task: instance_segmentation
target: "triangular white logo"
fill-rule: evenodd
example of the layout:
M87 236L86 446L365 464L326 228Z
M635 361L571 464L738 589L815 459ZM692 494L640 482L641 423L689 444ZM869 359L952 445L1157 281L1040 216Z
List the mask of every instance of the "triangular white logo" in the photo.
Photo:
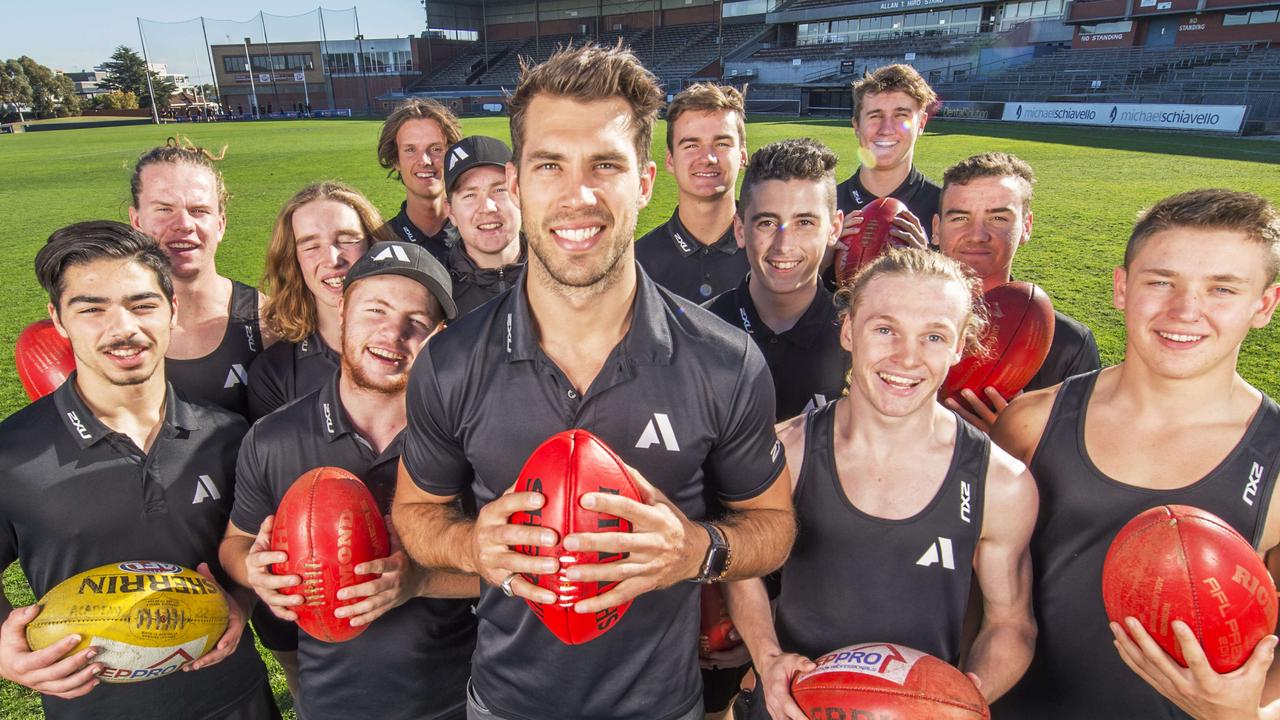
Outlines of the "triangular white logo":
M241 364L236 363L231 366L227 375L224 385L224 389L233 387L238 384L248 385L248 381L247 372Z
M646 449L660 443L667 451L679 451L679 446L668 415L664 413L655 413L653 417L647 424L635 447L639 449Z
M955 570L955 563L951 539L939 537L937 543L932 543L915 564L922 566L932 566L940 561L944 569Z
M221 496L217 486L209 475L201 475L197 478L196 485L196 492L192 504L197 504L201 503L206 499L220 500Z
M404 249L397 245L390 245L372 257L373 260L381 262L393 258L398 261L408 263L409 259Z
M462 147L455 147L450 156L450 160L449 169L451 170L455 167L457 163L469 157L469 156Z

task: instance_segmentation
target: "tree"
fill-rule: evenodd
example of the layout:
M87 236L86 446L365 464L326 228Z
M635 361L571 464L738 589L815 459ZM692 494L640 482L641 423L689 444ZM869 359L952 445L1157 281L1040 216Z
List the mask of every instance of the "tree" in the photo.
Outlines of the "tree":
M157 108L163 109L168 107L170 97L176 89L175 85L147 68L144 59L129 47L121 45L117 47L109 60L101 66L108 76L98 84L107 89L133 93L139 100L140 107L147 108L152 106L151 96L147 86L147 76L150 75L152 87L155 91Z
M31 104L33 112L40 117L63 117L79 115L81 111L79 98L74 91L74 85L70 79L61 73L56 73L27 56L21 56L17 61L25 74L31 89Z
M17 60L8 59L0 67L0 104L12 104L14 110L18 115L20 123L24 121L20 107L32 103L32 89L21 64Z
M96 96L90 101L91 107L104 110L131 109L139 109L139 102L137 96L131 92L123 92L115 89L114 91Z

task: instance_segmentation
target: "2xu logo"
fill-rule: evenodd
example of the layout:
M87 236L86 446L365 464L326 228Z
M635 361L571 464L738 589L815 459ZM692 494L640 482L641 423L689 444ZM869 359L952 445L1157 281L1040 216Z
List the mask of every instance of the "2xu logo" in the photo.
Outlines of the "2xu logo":
M601 440L585 430L575 429L556 434L536 448L521 470L515 491L541 493L546 501L541 508L511 515L510 523L541 527L555 532L556 546L519 545L513 549L524 554L557 559L559 572L546 575L525 575L526 580L555 594L555 602L543 604L528 601L531 610L556 637L567 644L584 644L617 625L630 605L630 601L589 614L575 612L576 603L607 593L617 582L588 582L571 580L566 571L575 564L600 564L620 560L625 554L616 552L570 551L563 547L563 539L573 533L631 532L631 523L616 516L583 508L580 501L586 493L612 494L640 502L641 496L621 460Z

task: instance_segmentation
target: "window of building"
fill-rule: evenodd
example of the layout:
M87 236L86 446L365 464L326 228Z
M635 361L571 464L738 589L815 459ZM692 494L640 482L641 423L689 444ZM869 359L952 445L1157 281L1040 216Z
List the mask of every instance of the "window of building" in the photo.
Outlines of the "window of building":
M1086 34L1109 33L1126 33L1132 30L1133 22L1127 21L1120 21L1080 26L1080 34Z
M1247 25L1249 21L1249 13L1245 12L1243 13L1225 13L1223 20L1223 25L1226 26Z
M227 55L222 58L225 72L244 72L247 70L244 56Z
M1254 11L1249 13L1249 24L1254 24L1273 23L1277 21L1277 15L1278 11L1274 8L1269 10L1264 10Z

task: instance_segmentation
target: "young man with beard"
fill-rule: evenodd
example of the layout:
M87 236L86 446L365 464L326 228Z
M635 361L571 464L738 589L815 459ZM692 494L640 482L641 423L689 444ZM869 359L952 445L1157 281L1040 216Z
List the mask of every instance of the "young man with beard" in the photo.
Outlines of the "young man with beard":
M724 293L707 306L713 313L750 334L763 353L775 384L778 420L782 421L841 397L850 356L840 345L838 316L831 293L819 282L818 272L825 253L834 245L842 217L835 207L834 169L839 159L826 147L815 140L797 139L770 144L752 155L744 180L734 229L738 244L745 249L752 271L735 290Z
M748 262L732 235L735 212L734 192L739 170L747 160L744 97L735 87L700 83L680 91L672 101L667 111L666 168L675 177L679 193L678 205L669 220L636 241L635 258L654 281L676 294L701 304L736 286L748 271Z
M456 117L445 106L432 99L412 98L393 111L384 122L380 133L377 152L380 165L403 183L407 196L397 215L387 222L387 227L401 239L424 247L440 262L447 265L448 246L449 208L443 177L443 160L446 149L461 139L461 129Z
M926 250L898 249L878 258L836 296L846 308L841 325L841 343L851 354L848 396L780 426L789 466L798 469L793 491L799 530L794 551L783 566L775 620L762 581L731 582L726 591L731 616L749 648L760 679L747 714L753 719L806 720L788 691L793 674L814 668L812 659L846 645L874 640L904 644L956 665L960 661L971 579L976 578L986 613L963 665L988 700L999 696L1013 684L1029 664L1036 632L1031 609L1031 571L1028 545L1038 504L1034 482L1023 465L999 449L982 433L936 402L935 395L951 366L978 343L984 322L977 312L977 285L956 262Z
M1109 623L1099 596L1104 555L1120 529L1139 512L1168 503L1199 507L1224 519L1262 554L1280 544L1280 518L1274 486L1280 459L1280 406L1241 378L1236 369L1242 343L1251 329L1267 326L1280 299L1280 216L1268 200L1251 193L1201 189L1165 198L1141 215L1130 236L1123 263L1114 273L1114 305L1123 312L1127 334L1124 362L1018 398L1001 414L992 438L1031 466L1044 504L1032 543L1039 630L1035 658L1023 681L994 709L1003 718L1172 718L1188 713L1197 718L1277 717L1275 636L1264 637L1242 669L1221 676L1213 672L1184 622L1171 623L1191 667L1178 667L1130 617L1123 627Z
M217 405L242 415L248 414L247 371L252 361L276 338L261 322L261 309L266 300L256 289L218 274L215 257L226 228L226 203L228 195L213 154L182 139L170 138L166 145L154 148L138 158L131 179L130 225L155 239L171 261L177 311L177 318L168 349L166 371L169 381L190 400Z
M277 217L267 250L262 284L271 294L263 308L264 325L282 339L255 360L249 371L249 418L252 422L295 399L322 387L339 366L341 339L339 308L345 275L371 244L395 238L385 227L377 210L358 190L338 182L324 181L303 188L285 203Z
M512 286L525 264L525 255L521 233L521 216L517 201L506 184L506 165L511 159L510 149L498 139L485 136L469 136L450 147L445 160L445 185L450 198L450 218L456 238L452 241L447 264L453 284L453 297L461 316L466 314Z
M109 563L152 560L195 568L211 580L222 576L217 561L217 539L226 523L235 482L235 455L247 427L243 418L218 408L188 402L165 381L165 354L175 322L174 289L167 257L150 238L122 223L95 220L58 229L36 255L36 274L49 296L49 316L72 345L77 369L60 388L9 417L0 427L0 560L6 568L17 559L37 598L71 575ZM64 657L81 639L74 634L34 653L28 646L24 628L42 611L38 604L13 610L2 597L0 607L8 615L0 629L0 676L41 693L45 716L53 720L100 718L166 719L179 707L184 717L253 720L279 718L251 634L243 631L251 594L240 592L226 596L230 613L228 628L211 653L165 676L142 683L103 684L102 643Z
M589 45L560 51L544 64L526 68L509 103L514 153L508 188L518 188L531 255L521 284L457 322L426 347L414 365L408 395L408 430L393 515L407 551L423 565L479 574L483 581L468 717L533 720L686 720L703 717L697 655L699 591L693 582L761 576L782 561L794 535L785 464L773 430L773 389L765 364L749 338L696 305L666 292L636 268L632 247L637 214L650 197L657 168L648 158L653 123L662 97L655 79L628 50ZM582 507L631 521L631 533L579 533L558 539L551 530L509 524L510 515L543 506L539 492L512 492L514 481L532 451L552 435L572 427L592 431L629 464L644 501L591 492L579 499ZM566 646L544 627L524 600L553 603L556 596L521 575L559 573L558 559L520 555L509 546L553 546L562 540L568 550L628 554L620 562L576 565L563 571L574 582L617 582L608 592L578 602L573 610L612 624L608 632L585 645ZM731 513L718 523L703 523L708 495L717 498ZM458 509L459 498L479 509L473 518ZM626 614L617 619L615 606L634 599Z
M318 390L258 422L247 434L238 459L236 498L221 549L222 562L236 582L255 590L266 607L283 621L294 621L303 596L282 594L280 590L302 583L301 577L272 575L270 565L287 561L287 554L269 549L273 514L296 479L317 466L339 467L363 479L384 511L389 511L405 424L404 392L411 365L424 344L455 315L447 272L422 248L407 242L376 243L346 274L341 302L342 369ZM360 716L380 719L463 718L470 655L474 649L475 625L469 600L432 598L464 598L478 595L477 579L444 573L427 574L413 564L395 542L392 555L356 567L357 573L378 575L377 579L338 591L341 599L365 598L334 613L356 625L369 627L354 639L333 645L297 631L299 682L296 705L302 718L332 718L358 712Z
M1036 179L1032 167L1015 156L1000 151L971 156L944 171L940 211L933 221L933 237L943 253L965 265L981 282L984 293L1012 280L1012 263L1017 250L1031 238L1033 217L1031 206ZM1101 365L1096 341L1088 327L1059 311L1055 311L1055 329L1047 359L1025 389L1032 391L1056 385L1071 376L1099 369ZM986 388L982 399L966 388L963 392L969 406L964 408L950 399L946 404L983 430L989 431L999 413L1009 402L992 388Z

